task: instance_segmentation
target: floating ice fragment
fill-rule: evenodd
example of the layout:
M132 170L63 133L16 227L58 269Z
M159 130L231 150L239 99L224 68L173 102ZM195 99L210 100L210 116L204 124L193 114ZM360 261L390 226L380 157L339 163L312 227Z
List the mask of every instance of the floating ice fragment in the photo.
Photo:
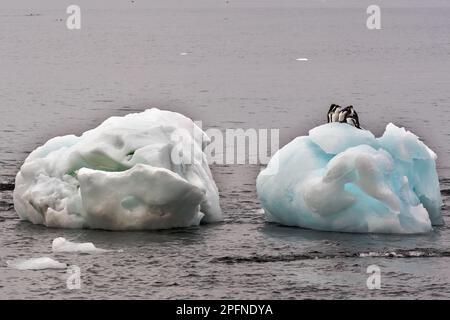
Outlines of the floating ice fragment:
M23 259L19 259L11 261L7 261L8 267L20 270L33 270L54 269L64 269L68 267L65 263L61 263L51 258L47 257L39 257L41 258Z
M110 250L100 249L101 248L96 248L94 244L90 242L86 243L77 243L69 241L62 237L58 237L53 240L52 244L52 248L53 252L73 252L92 253L96 253L107 252Z

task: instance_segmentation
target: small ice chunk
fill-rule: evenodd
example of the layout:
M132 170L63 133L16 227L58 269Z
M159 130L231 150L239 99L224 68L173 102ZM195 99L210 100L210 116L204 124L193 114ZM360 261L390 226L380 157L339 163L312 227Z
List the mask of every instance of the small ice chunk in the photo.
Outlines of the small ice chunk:
M296 61L308 61L308 59L306 58L297 58Z
M109 250L104 249L96 248L94 244L90 242L84 243L78 243L69 241L62 237L57 237L59 238L54 239L52 243L52 248L53 252L81 252L85 253L104 252L108 252Z
M68 267L65 263L61 263L51 258L47 257L39 257L41 258L23 259L19 259L11 261L7 261L8 267L20 270L33 270L54 269L64 269Z

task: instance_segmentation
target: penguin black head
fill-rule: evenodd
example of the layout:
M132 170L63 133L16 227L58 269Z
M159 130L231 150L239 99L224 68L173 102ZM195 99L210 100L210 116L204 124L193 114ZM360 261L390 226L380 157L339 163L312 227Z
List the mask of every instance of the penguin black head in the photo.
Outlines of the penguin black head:
M337 107L341 107L340 106L335 104L331 104L331 105L328 112L330 112L335 111Z

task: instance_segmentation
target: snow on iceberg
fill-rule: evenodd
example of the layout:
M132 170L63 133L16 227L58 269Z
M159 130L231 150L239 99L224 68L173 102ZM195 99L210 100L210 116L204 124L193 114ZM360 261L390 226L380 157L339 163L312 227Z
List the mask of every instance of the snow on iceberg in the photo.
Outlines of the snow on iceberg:
M51 258L47 257L40 257L42 258L23 259L19 259L11 261L7 261L7 266L14 269L23 270L33 270L56 269L66 269L67 267L66 263L61 263Z
M95 253L108 252L109 250L97 248L94 244L90 242L84 243L78 243L69 241L62 237L58 237L53 240L52 245L52 251L55 252L72 252L91 253Z
M20 218L51 227L76 228L92 228L114 230L164 229L197 225L201 222L214 222L222 219L217 188L213 179L203 150L210 141L206 134L190 119L178 113L153 108L140 113L130 114L123 117L111 117L96 128L88 131L79 136L71 135L53 138L30 154L25 161L16 177L14 196L14 206Z
M392 124L388 125L382 137L376 139L371 132L341 123L329 123L310 130L309 136L298 137L277 152L257 178L257 192L268 220L285 225L328 231L371 233L419 233L431 231L433 225L443 225L441 214L442 203L438 177L435 164L436 154L432 151L412 133Z

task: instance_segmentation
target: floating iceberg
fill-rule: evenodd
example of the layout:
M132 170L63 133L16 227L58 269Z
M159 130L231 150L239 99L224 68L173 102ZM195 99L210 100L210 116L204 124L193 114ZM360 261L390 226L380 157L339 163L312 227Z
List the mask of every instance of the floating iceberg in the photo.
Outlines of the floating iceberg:
M371 132L341 123L330 123L312 129L307 136L298 137L277 152L257 178L257 192L268 220L285 225L328 231L371 233L419 233L431 231L433 225L443 224L441 213L442 202L435 162L436 154L431 150L412 133L392 124L388 125L382 137L376 139Z
M7 261L7 266L14 269L23 270L33 270L54 269L64 269L68 267L65 263L61 263L51 258L47 257L40 257L42 258L23 259L19 259L11 261Z
M214 222L222 219L217 188L213 179L203 150L210 141L206 134L190 119L180 114L153 108L141 113L130 114L123 117L111 117L96 128L88 131L79 136L71 135L53 138L30 154L17 174L14 193L14 206L20 218L51 227L76 228L92 228L114 230L164 229L197 225L201 222Z
M92 243L91 242L83 243L78 243L69 241L62 237L58 237L53 240L52 245L52 251L55 252L72 252L91 253L95 253L108 252L109 250L98 248Z

